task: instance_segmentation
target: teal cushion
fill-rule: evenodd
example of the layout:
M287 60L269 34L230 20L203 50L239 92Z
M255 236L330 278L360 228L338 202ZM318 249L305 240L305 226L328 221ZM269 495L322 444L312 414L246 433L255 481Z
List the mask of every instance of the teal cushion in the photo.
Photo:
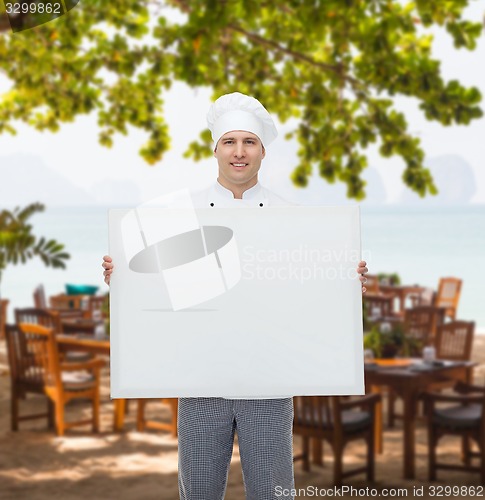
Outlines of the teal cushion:
M97 292L99 288L98 286L88 285L78 285L66 284L65 286L67 295L93 295Z

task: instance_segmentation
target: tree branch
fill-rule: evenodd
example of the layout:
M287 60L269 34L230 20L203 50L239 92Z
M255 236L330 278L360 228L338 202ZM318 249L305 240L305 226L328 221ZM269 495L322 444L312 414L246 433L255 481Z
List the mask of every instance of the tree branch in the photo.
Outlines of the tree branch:
M353 87L362 86L360 81L344 72L344 68L341 64L337 65L332 65L316 61L311 57L284 47L277 43L262 37L254 33L251 33L236 25L231 24L227 27L244 35L248 38L256 42L276 50L290 56L294 59L303 61L326 71L330 71L338 75L342 79L347 81L352 84Z
M350 83L354 89L358 87L362 90L364 85L357 79L345 73L343 65L332 65L316 61L311 57L292 50L277 43L262 37L254 33L249 32L238 26L230 23L227 28L233 31L239 32L251 40L276 50L281 53L291 56L293 59L303 61L321 69L335 73L338 77ZM171 0L171 3L177 5L184 13L190 13L191 11L190 7L186 1L182 0ZM288 9L279 9L288 12Z
M0 33L6 32L11 30L10 23L8 17L6 13L1 13L0 16Z

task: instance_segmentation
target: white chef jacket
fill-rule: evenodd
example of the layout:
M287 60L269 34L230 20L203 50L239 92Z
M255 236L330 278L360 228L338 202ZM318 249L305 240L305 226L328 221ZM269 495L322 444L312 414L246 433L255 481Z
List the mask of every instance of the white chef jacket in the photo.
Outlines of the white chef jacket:
M258 182L255 186L245 191L242 195L242 199L235 199L233 193L216 181L216 183L201 191L191 194L195 208L212 208L257 207L263 208L269 206L290 206L291 204L265 188Z
M265 188L258 182L255 186L245 191L242 195L242 199L235 199L233 193L217 181L208 188L192 194L192 198L195 208L217 208L252 207L285 206L291 206L292 204ZM287 395L278 395L280 396L250 397L243 399L275 399L292 397ZM227 399L242 399L240 398L224 398Z

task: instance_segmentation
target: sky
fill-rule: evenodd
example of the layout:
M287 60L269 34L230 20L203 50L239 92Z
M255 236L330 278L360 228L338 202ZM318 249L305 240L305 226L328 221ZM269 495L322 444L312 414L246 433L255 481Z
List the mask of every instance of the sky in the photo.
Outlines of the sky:
M197 162L181 157L189 143L198 138L199 133L206 127L205 116L211 101L211 90L207 88L193 89L177 82L164 96L166 118L172 138L172 148L156 166L148 166L137 152L147 138L140 132L131 128L128 136L117 136L112 150L101 147L98 142L98 132L95 115L79 117L74 123L63 125L59 133L39 132L22 124L18 125L18 135L14 137L6 134L0 135L0 168L2 172L3 192L0 185L0 198L8 200L18 192L26 197L42 198L35 195L55 185L56 189L49 196L53 204L61 204L70 199L78 199L90 204L132 205L155 197L162 193L186 187L197 189L210 184L217 175L217 166L214 158ZM484 155L485 119L476 120L468 127L446 127L426 120L412 98L397 98L397 107L406 114L411 132L419 134L429 163L438 167L447 163L461 166L441 176L442 188L451 192L464 178L469 191L468 202L485 204L485 182ZM263 183L290 201L318 200L345 201L345 186L341 184L329 186L321 179L315 176L306 190L296 189L288 178L297 162L297 143L284 140L283 136L292 126L277 124L281 134L268 148L260 178ZM458 50L453 47L451 38L442 29L435 29L434 56L442 61L442 73L445 80L458 79L466 86L477 86L485 97L485 84L482 72L477 71L485 59L485 42L482 36L475 51ZM368 154L370 167L364 176L369 182L368 202L389 203L412 201L400 179L405 165L400 158L381 158L376 149L369 149ZM468 19L482 21L485 11L485 2L473 1L466 12ZM8 90L9 82L0 74L0 93ZM34 178L37 171L39 179L27 187L25 178Z

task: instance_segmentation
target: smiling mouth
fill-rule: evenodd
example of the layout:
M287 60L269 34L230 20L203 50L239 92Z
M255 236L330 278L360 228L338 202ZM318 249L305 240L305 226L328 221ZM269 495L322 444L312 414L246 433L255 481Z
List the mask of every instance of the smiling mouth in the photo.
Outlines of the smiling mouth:
M247 166L249 164L243 163L231 163L232 166L236 168L243 168Z

